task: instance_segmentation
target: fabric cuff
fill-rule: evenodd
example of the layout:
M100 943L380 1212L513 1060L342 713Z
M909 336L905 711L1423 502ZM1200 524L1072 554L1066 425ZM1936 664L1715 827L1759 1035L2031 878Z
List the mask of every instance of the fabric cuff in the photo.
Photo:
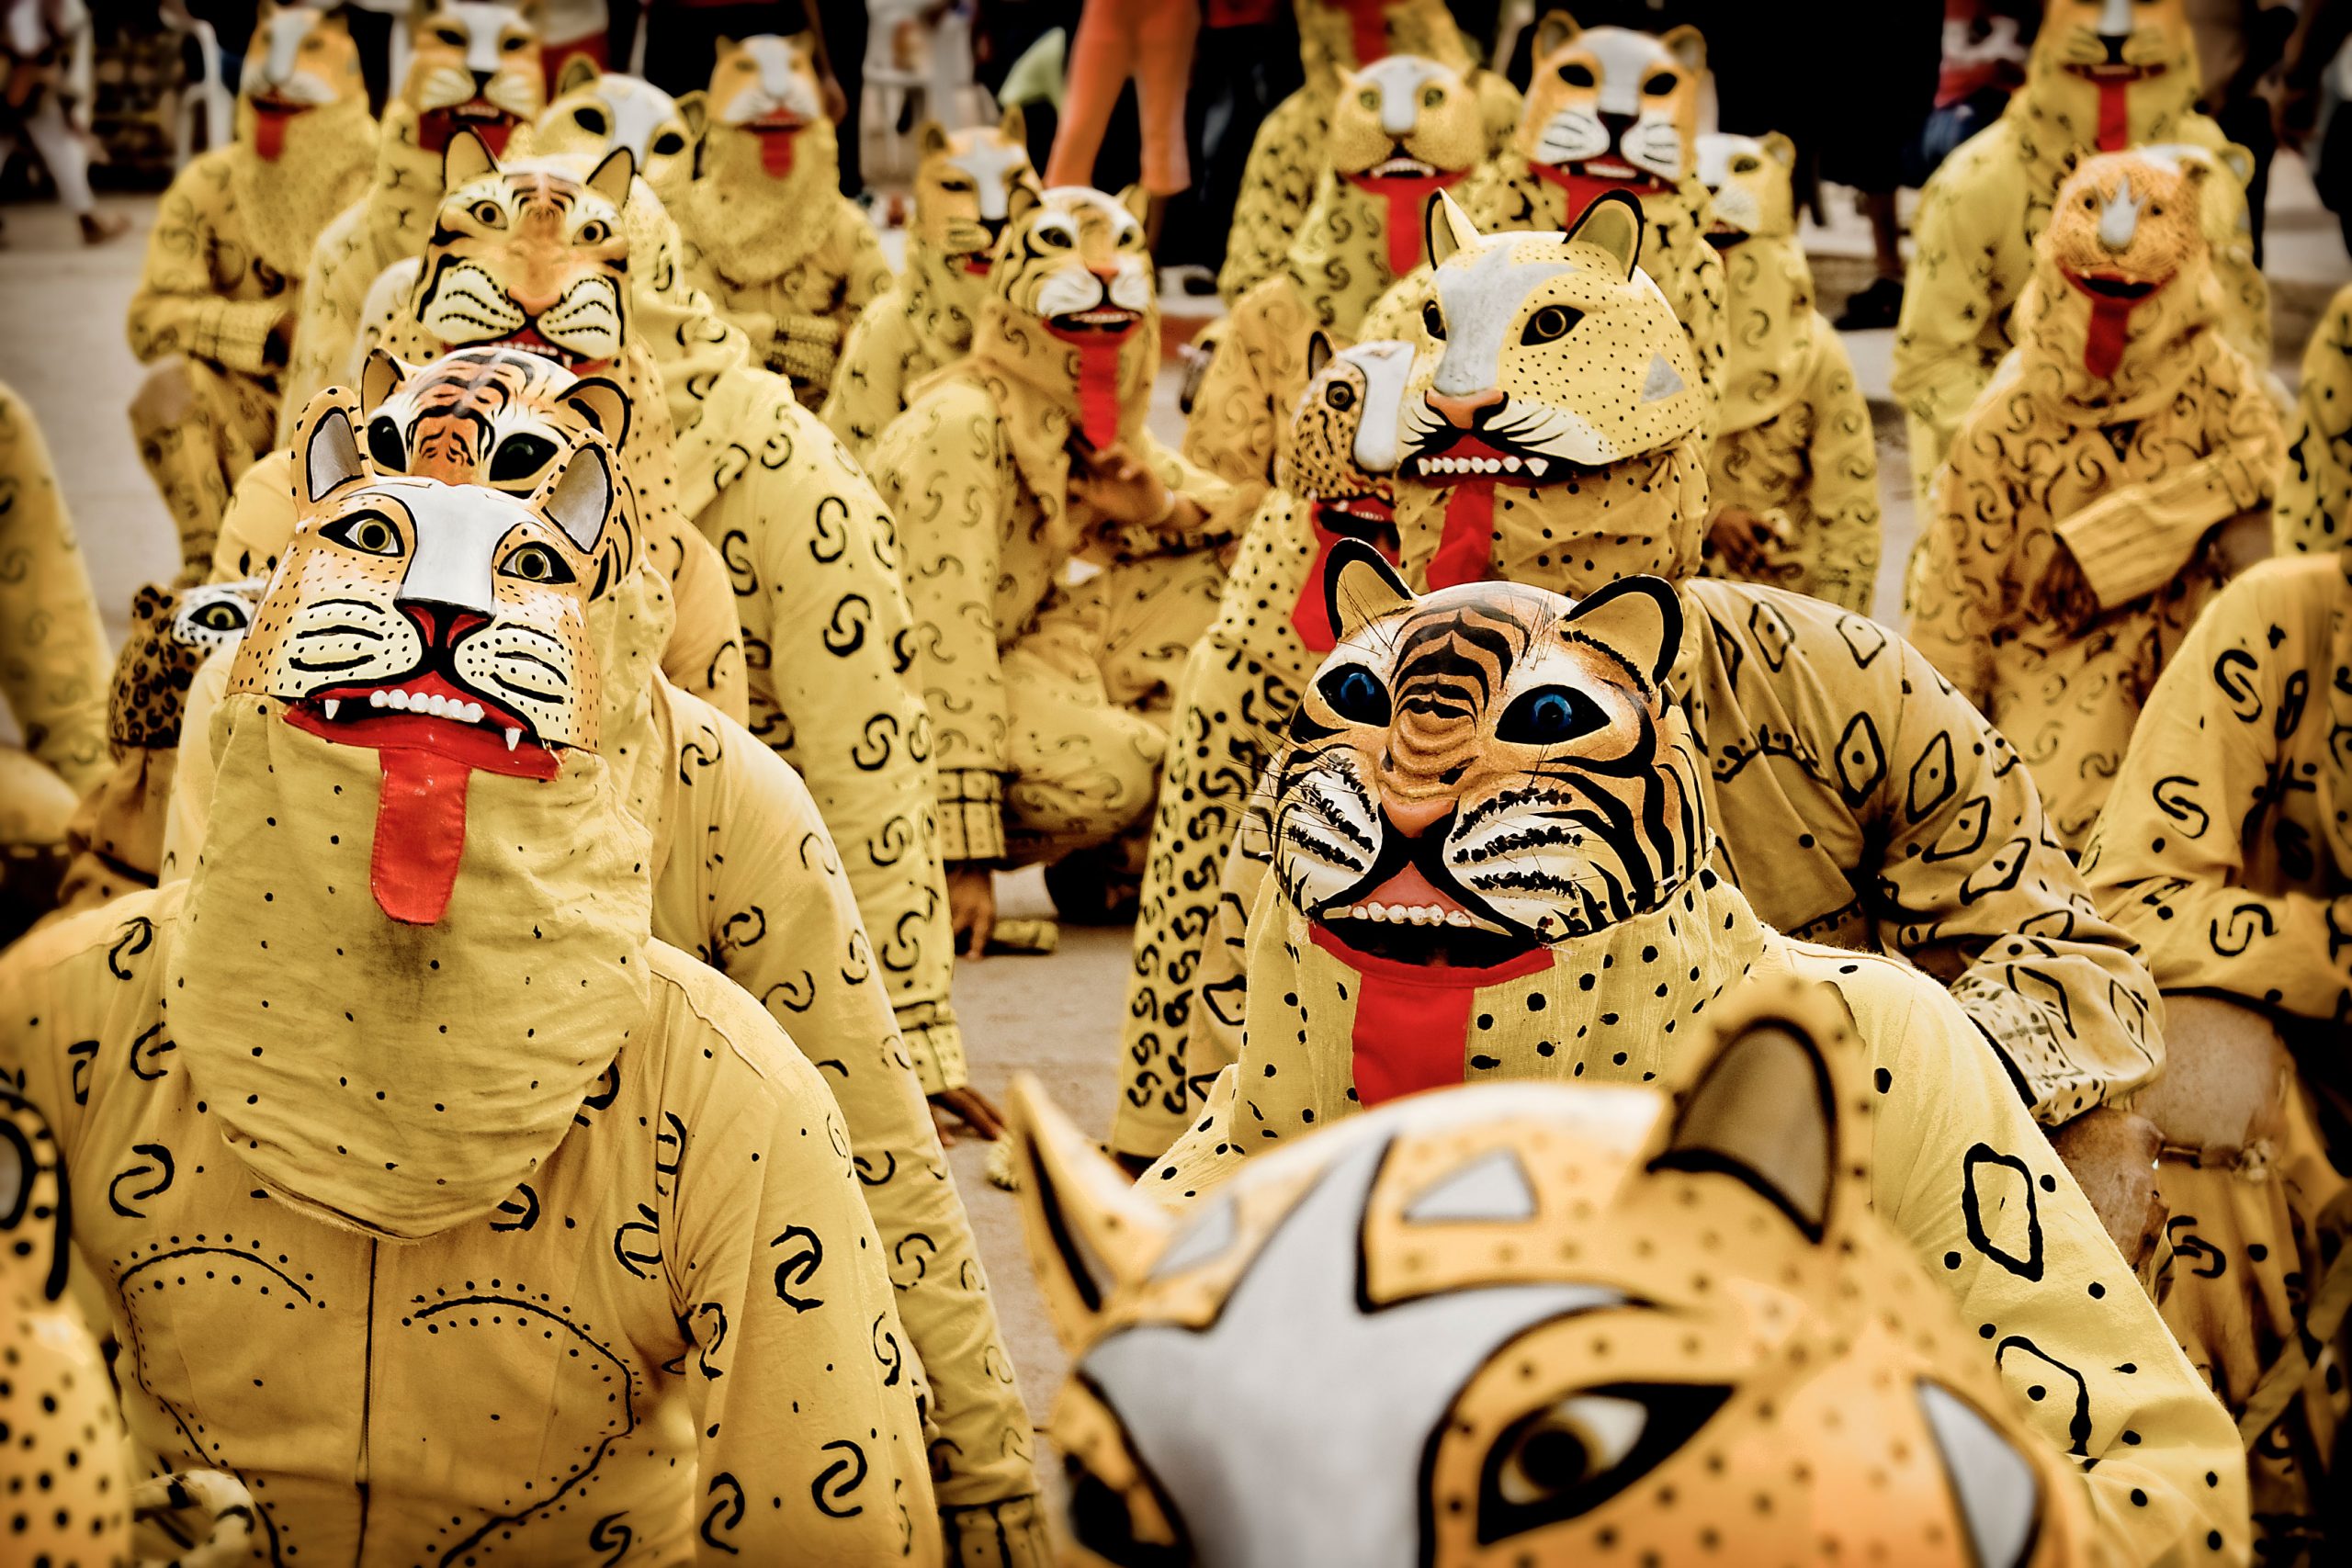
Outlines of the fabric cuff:
M1048 1568L1056 1561L1043 1510L1033 1494L969 1506L943 1506L940 1510L949 1568Z
M2182 540L2161 528L2152 530L2142 507L2101 504L2084 510L2056 525L2056 533L2079 567L2084 581L2104 609L2110 609L2156 591L2176 577L2201 534Z
M941 860L950 865L962 862L999 863L1006 857L1006 840L1002 817L1002 776L989 770L954 769L940 771L937 801L938 848Z
M238 303L222 302L208 307L199 317L194 355L250 376L268 375L277 368L265 362L266 345L271 330L285 313L285 304L277 299Z
M910 1003L897 1012L900 1034L926 1097L966 1088L971 1081L958 1023L941 1016L937 1003Z

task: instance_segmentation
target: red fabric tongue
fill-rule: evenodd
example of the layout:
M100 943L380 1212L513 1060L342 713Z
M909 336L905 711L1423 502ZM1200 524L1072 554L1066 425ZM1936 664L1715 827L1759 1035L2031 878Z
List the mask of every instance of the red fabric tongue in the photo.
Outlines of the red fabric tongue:
M1478 988L1538 974L1553 964L1553 952L1540 947L1500 964L1479 968L1407 964L1355 953L1320 923L1309 927L1314 945L1338 957L1359 975L1351 1041L1353 1081L1361 1105L1369 1107L1417 1091L1459 1084L1464 1078L1464 1047L1471 1010Z
M2120 299L2092 296L2090 317L2084 352L2084 368L2100 380L2111 378L2127 344L2129 314L2142 300Z
M1539 177L1561 189L1566 196L1566 209L1562 224L1563 229L1572 229L1594 200L1610 191L1624 191L1639 199L1645 187L1638 183L1580 174L1531 160L1528 165Z
M1330 622L1325 582L1331 550L1341 538L1353 536L1328 528L1318 516L1310 520L1316 542L1316 553L1289 619L1307 649L1317 652L1329 652L1336 645L1336 630ZM1384 541L1374 545L1392 566L1400 564L1399 552Z
M1493 529L1494 479L1471 479L1457 486L1450 496L1440 541L1425 574L1430 591L1488 579Z
M283 153L287 121L292 117L288 114L273 108L266 108L256 105L254 121L255 151L265 162L277 163Z
M2128 149L2128 100L2129 80L2119 79L2098 81L2098 149L2101 152L2119 152Z
M1080 430L1086 441L1097 450L1108 448L1119 439L1120 401L1118 381L1119 354L1130 332L1115 333L1090 333L1074 343L1079 357L1078 395Z
M371 863L371 889L380 908L392 919L422 927L436 924L446 910L461 860L466 832L466 796L471 768L466 763L421 749L388 747L379 751L382 776Z
M763 170L773 178L783 179L789 175L793 168L797 133L786 132L759 132L758 136Z
M1384 17L1385 0L1346 0L1351 24L1356 65L1360 67L1383 60L1388 52Z
M1360 175L1346 175L1349 182L1370 193L1385 198L1387 209L1385 235L1391 277L1402 278L1419 265L1423 255L1424 227L1423 219L1431 194L1462 181L1468 171L1456 171L1423 176L1371 177Z

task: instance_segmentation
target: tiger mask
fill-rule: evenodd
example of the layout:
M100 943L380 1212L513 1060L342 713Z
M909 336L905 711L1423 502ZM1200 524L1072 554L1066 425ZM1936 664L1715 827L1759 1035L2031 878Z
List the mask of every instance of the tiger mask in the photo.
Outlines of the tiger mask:
M1413 357L1410 344L1374 339L1338 352L1319 328L1310 333L1306 359L1309 379L1292 412L1278 465L1283 486L1309 508L1317 551L1291 614L1291 622L1308 649L1323 653L1334 647L1335 634L1322 584L1330 552L1342 539L1361 540L1393 562L1398 556L1393 474L1396 466L1399 415Z
M926 119L916 133L920 157L915 175L913 237L970 276L984 277L990 273L994 251L1009 221L1012 196L1016 186L1036 185L1038 177L1028 154L1023 112L1017 105L1007 108L999 126L951 132Z
M674 212L697 172L697 150L706 124L706 96L698 90L675 97L637 76L603 72L584 55L567 58L557 81L556 96L536 122L535 152L599 160L625 148L666 209Z
M2045 74L2055 73L2105 90L2196 68L2195 40L2183 0L2049 0L2036 39L2033 57Z
M1782 133L1772 132L1759 138L1725 134L1703 134L1697 139L1697 174L1710 195L1713 221L1705 238L1720 251L1728 251L1749 238L1788 239L1796 231L1792 176L1797 154L1793 142Z
M446 347L494 344L550 358L566 368L587 374L608 367L620 356L626 341L629 248L622 216L633 179L633 156L625 147L610 152L583 182L541 161L503 169L485 144L468 131L451 141L445 166L446 195L438 208L418 285L416 317L426 331Z
M1277 883L1286 899L1344 952L1392 963L1487 971L1662 908L1696 874L1710 850L1695 757L1663 683L1680 649L1683 615L1672 587L1655 578L1627 577L1580 601L1504 581L1466 584L1416 599L1389 564L1369 547L1351 540L1333 547L1323 582L1339 643L1308 686L1263 781Z
M2134 340L2166 350L2188 330L2214 319L2220 304L2203 224L2204 187L2213 173L2211 162L2177 158L2161 150L2141 149L2089 158L2062 186L2037 249L2036 304L2027 311L2036 339L2081 344L2081 365L2094 378L2111 379Z
M784 181L793 175L804 138L820 141L826 164L832 161L832 123L824 112L821 79L811 38L801 33L788 37L764 34L741 39L719 39L707 96L709 118L714 126L752 136L758 143L762 169L772 178Z
M1139 187L1130 187L1116 198L1088 187L1068 186L1041 190L1016 186L1009 202L1009 231L991 291L1021 315L1041 320L1053 336L1080 344L1123 340L1156 309L1156 297L1142 221L1146 197Z
M275 163L283 153L288 122L312 110L357 99L366 94L358 55L345 17L300 5L264 0L245 56L248 65L240 85L240 96L253 117L253 145L263 159Z
M1398 54L1342 75L1333 105L1327 143L1333 173L1341 181L1385 203L1391 275L1401 277L1420 265L1421 214L1433 192L1457 184L1484 157L1486 136L1478 97L1458 72L1444 64L1419 56Z
M401 96L417 113L419 144L426 152L444 152L460 130L474 132L493 153L503 155L514 130L537 117L546 100L537 0L511 5L498 0L419 0L410 24L411 59Z
M1872 1103L1866 1056L1836 998L1786 982L1753 984L1723 1009L1678 1100L1649 1087L1520 1083L1457 1087L1404 1100L1250 1156L1190 1214L1163 1209L1127 1181L1026 1077L1015 1086L1012 1134L1031 1261L1073 1365L1050 1422L1069 1472L1069 1563L1462 1568L1597 1562L1899 1562L1930 1568L2061 1568L2090 1554L2080 1479L2030 1433L1948 1300L1871 1205Z
M1659 37L1619 28L1581 28L1566 13L1554 11L1539 21L1533 47L1535 62L1517 139L1518 150L1539 173L1603 189L1621 189L1639 195L1672 190L1694 168L1701 89L1705 74L1705 42L1695 28L1680 25Z
M382 473L435 479L450 485L481 484L524 499L536 492L555 465L570 457L588 432L601 436L616 452L626 449L632 409L624 389L606 378L577 378L547 357L495 345L459 350L424 366L412 366L379 349L372 351L362 374L360 394L367 458Z

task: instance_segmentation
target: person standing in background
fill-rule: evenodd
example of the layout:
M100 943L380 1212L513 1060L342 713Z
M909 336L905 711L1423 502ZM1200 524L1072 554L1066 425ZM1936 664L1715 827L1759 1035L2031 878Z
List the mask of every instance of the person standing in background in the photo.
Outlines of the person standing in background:
M2278 142L2271 105L2261 85L2278 66L2299 19L2293 0L2187 0L2186 9L2194 36L2203 88L2198 106L2219 125L2225 138L2247 149L2254 171L2245 183L2254 261L2261 263L2269 166Z
M1087 0L1070 50L1068 96L1046 172L1046 186L1092 186L1095 159L1123 85L1131 74L1136 80L1143 144L1141 181L1151 200L1144 226L1147 245L1156 253L1167 200L1186 189L1192 179L1185 137L1185 96L1201 16L1195 0Z
M1198 265L1212 276L1196 291L1214 292L1214 276L1221 266L1250 149L1257 126L1302 82L1295 25L1283 0L1205 0L1186 111L1187 145L1193 154L1193 185L1174 205L1176 218L1157 257L1163 265Z
M17 141L29 145L51 175L60 203L75 214L85 244L100 245L126 231L128 219L97 213L88 177L92 149L89 130L93 88L91 73L92 23L84 0L0 0L0 147Z
M1912 183L1920 186L1955 148L1998 118L2011 95L2023 85L2028 51L2041 15L2036 0L1945 0L1941 62L1934 104L1922 134Z

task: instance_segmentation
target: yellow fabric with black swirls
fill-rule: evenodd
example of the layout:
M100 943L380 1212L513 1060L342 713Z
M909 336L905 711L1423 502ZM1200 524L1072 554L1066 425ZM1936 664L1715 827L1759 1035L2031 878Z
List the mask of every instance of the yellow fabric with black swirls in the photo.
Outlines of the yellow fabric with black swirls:
M2352 538L2352 284L2336 293L2315 329L2304 353L2297 406L2273 506L2275 530L2281 552L2330 552Z

